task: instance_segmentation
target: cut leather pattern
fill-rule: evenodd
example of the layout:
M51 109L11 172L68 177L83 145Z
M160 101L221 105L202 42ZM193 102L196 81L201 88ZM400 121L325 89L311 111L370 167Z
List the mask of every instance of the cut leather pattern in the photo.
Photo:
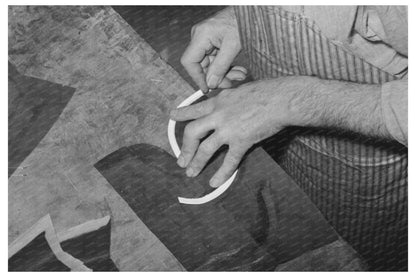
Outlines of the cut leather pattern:
M48 132L59 116L75 92L74 88L52 83L48 81L21 75L11 63L8 63L9 71L8 75L9 85L8 129L9 133L8 146L8 176L10 177L20 164L33 150Z
M292 259L306 252L327 244L337 239L337 235L305 195L269 157L260 149L254 149L241 165L235 182L223 195L211 202L201 205L182 205L177 200L177 195L202 195L211 190L207 182L217 168L221 158L217 158L202 171L200 175L194 178L186 177L184 170L176 165L176 159L160 148L145 143L121 148L98 162L95 166L147 226L167 247L187 270L218 270L222 271L235 270L272 270L279 264Z

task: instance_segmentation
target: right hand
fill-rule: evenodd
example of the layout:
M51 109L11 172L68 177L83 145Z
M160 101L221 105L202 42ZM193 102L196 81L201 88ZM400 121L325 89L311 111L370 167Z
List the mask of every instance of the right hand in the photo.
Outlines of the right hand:
M231 68L231 64L241 50L241 46L236 17L233 8L229 7L221 11L212 17L194 26L191 33L191 41L184 53L181 59L181 63L195 82L204 93L209 89L222 88L230 88L232 80L241 81L246 79L247 71L244 67L238 66Z

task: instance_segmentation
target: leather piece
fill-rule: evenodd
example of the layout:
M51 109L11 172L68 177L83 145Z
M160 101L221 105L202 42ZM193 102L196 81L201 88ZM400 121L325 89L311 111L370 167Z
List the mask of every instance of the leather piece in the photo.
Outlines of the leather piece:
M106 225L90 232L85 233L73 238L61 242L61 246L64 251L83 262L86 266L94 271L119 271L110 256L111 236L111 220Z
M45 232L43 232L40 234L24 247L11 257L9 258L8 263L8 270L11 271L70 271L70 269L57 258L50 247L45 237Z
M119 149L98 162L95 166L139 217L176 257L187 270L272 270L279 264L290 260L306 252L335 241L338 237L309 199L283 171L260 149L254 149L241 165L235 182L223 195L211 202L201 205L183 205L178 202L177 196L203 195L211 189L208 184L209 178L216 169L215 164L218 160L206 167L198 177L187 178L184 171L176 165L176 160L162 149L148 144L138 144Z
M8 126L8 132L9 136L8 143L8 176L10 177L23 160L29 155L47 133L58 118L64 108L71 98L76 89L70 87L64 86L39 79L21 75L11 63L9 63L8 84L9 91Z

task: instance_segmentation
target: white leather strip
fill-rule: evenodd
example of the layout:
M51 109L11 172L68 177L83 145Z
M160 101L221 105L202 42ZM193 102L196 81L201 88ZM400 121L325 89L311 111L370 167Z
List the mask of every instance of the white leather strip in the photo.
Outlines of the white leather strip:
M185 204L197 205L206 203L211 201L215 199L225 192L230 186L234 180L238 171L237 169L230 178L226 182L210 193L202 197L198 198L190 198L178 197L178 202ZM170 145L176 157L179 157L180 153L180 149L178 145L176 140L175 131L176 121L170 119L168 125L168 137ZM200 89L184 100L178 107L179 108L187 106L191 104L197 100L204 95Z

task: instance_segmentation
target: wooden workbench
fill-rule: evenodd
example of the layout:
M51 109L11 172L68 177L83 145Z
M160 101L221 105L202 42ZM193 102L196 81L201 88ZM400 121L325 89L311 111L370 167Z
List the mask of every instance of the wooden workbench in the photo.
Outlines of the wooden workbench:
M75 93L57 121L35 149L22 163L9 179L9 243L43 216L49 213L58 232L110 213L112 220L111 256L120 270L184 270L182 266L172 254L143 223L93 166L99 160L121 147L139 143L148 143L162 148L171 153L166 133L169 110L193 92L190 86L182 80L174 70L159 58L157 54L118 14L108 7L9 7L9 61L16 66L21 74L35 77L75 88ZM361 269L360 264L347 246L341 242L325 247L327 252L333 251L351 254L343 263L333 269ZM309 269L311 261L309 257L277 268L282 270L293 269L293 265Z

